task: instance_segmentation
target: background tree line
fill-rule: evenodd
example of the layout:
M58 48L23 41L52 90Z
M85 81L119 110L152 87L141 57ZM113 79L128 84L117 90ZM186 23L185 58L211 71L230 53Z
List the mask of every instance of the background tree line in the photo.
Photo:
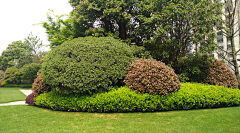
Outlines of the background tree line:
M112 36L130 45L134 49L134 53L137 57L146 58L151 57L163 62L175 69L176 73L181 73L181 68L184 66L179 66L180 59L187 56L192 52L193 48L197 54L204 54L211 55L214 50L218 47L215 40L216 36L216 29L221 29L220 25L223 5L220 0L215 0L211 1L207 0L138 0L107 0L70 0L69 2L73 8L72 12L67 17L67 19L63 19L64 15L58 16L53 14L51 10L47 15L47 21L40 23L46 30L51 48L61 45L64 41L79 37L90 36L94 36L98 37L103 36Z
M217 46L216 41L216 31L222 30L224 29L223 25L224 21L222 18L223 13L221 9L232 6L231 5L230 1L221 2L220 0L187 0L129 0L128 1L122 0L70 0L69 2L73 9L71 13L67 15L54 15L54 12L50 10L47 14L47 21L39 23L41 25L45 28L48 36L48 40L52 49L60 45L65 41L70 40L77 37L92 36L98 37L103 36L111 36L120 40L128 44L133 48L135 56L143 58L154 58L165 63L174 69L177 74L181 74L187 71L182 69L189 63L185 63L193 60L198 63L192 64L188 73L192 74L199 73L205 66L201 65L206 63L208 68L208 61L214 59L211 58L212 52L216 50ZM1 63L0 69L4 71L11 66L15 66L19 69L23 67L24 65L32 63L39 63L42 56L40 51L38 54L32 49L38 48L29 44L34 44L38 41L35 37L35 42L20 41L14 42L10 45L0 58ZM13 48L15 52L10 52ZM194 57L190 56L192 53Z
M31 84L37 76L37 73L41 67L42 60L47 53L41 50L42 45L42 41L36 36L33 36L31 32L28 37L24 39L24 41L18 40L20 41L14 41L10 44L8 45L7 49L3 51L0 57L0 79L4 79L5 83L6 84L27 83Z

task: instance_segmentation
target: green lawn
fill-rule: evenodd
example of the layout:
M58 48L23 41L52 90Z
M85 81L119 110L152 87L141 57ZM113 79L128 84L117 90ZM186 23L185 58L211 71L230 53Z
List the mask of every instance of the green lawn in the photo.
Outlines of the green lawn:
M14 106L0 106L0 132L7 133L12 132L10 133L50 132L48 133L57 132L104 132L135 133L149 133L158 132L164 133L173 132L188 133L192 132L196 133L200 132L205 133L211 132L212 133L231 133L240 132L240 107L233 107L213 109L190 110L157 112L151 113L97 113L75 112L68 112L54 111L34 106L22 105L18 105ZM0 102L8 102L18 100L23 100L27 97L19 91L18 88L0 88Z
M40 108L33 106L17 105L19 106L0 106L0 132L22 133L35 132L81 132L117 132L121 133L130 132L137 133L135 132L151 133L155 132L160 133L158 132L191 133L196 133L200 132L205 133L231 133L240 132L240 107L233 107L214 109L206 109L183 111L153 112L155 113L94 113L72 112L68 112L54 111Z
M0 103L6 103L16 101L24 101L26 97L26 95L25 95L19 90L20 88L3 87L2 87L0 87Z

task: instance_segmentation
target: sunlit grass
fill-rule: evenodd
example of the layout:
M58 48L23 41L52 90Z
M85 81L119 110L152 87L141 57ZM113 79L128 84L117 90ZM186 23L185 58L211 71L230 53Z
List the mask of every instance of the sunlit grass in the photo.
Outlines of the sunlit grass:
M0 107L0 118L1 132L15 132L19 133L36 132L105 132L117 132L121 133L126 132L142 132L146 133L159 132L203 132L201 133L214 132L218 133L221 132L231 132L231 133L240 131L240 107L235 107L212 109L206 109L183 111L156 112L154 113L96 113L74 112L68 112L54 111L33 106L23 106L20 105L16 106L4 106Z
M18 89L22 89L20 88L4 87L0 87L0 103L6 103L16 101L24 101L26 97L26 95L25 95Z

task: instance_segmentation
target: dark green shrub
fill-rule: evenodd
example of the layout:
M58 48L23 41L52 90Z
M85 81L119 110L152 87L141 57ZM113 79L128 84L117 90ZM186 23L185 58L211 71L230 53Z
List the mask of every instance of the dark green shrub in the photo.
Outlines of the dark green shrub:
M11 83L15 84L13 83L17 83L17 79L16 78L15 73L18 72L18 68L14 66L9 68L5 71L4 79L7 83L11 84Z
M48 92L51 91L51 87L49 85L45 84L45 83L42 79L43 75L41 74L39 74L38 77L37 77L32 85L32 88L30 89L32 89L34 94L37 96L42 93Z
M30 96L29 94L25 100L27 104L34 106L35 105L34 101L35 103L34 98L37 96L33 93L30 94Z
M213 60L212 65L208 70L208 74L205 78L204 83L206 83L212 85L216 85L234 88L236 88L238 85L237 77L235 75L230 69L227 65L220 61L214 61Z
M224 107L240 105L240 89L229 89L222 86L216 86L204 84L194 83L182 83L182 86L180 90L171 94L166 96L162 95L151 95L147 93L143 94L140 94L134 91L130 91L130 89L126 86L119 88L115 88L108 92L95 94L90 96L66 96L53 92L44 93L40 95L35 98L35 104L38 106L49 108L54 110L73 111L102 112L144 112L151 111L174 110L179 110L183 109L185 110L190 109L209 108Z
M178 90L179 89L181 85L178 78L173 69L161 62L154 59L137 59L137 60L133 62L130 66L127 74L124 81L126 84L130 85L129 88L133 90L135 90L140 93L159 94L167 95Z
M21 75L22 80L30 80L32 84L34 82L35 81L33 80L37 78L37 74L39 70L41 67L41 65L36 63L32 63L30 64L24 65L19 71L19 73L22 73L22 77Z
M144 48L146 47L134 45L130 45L130 47L131 47L133 51L133 55L138 58L149 59L151 59L153 57L149 54L151 53Z
M31 88L32 84L6 84L5 87L14 87L27 88Z
M97 38L93 37L86 37L84 38L77 38L66 42L50 51L46 57L42 65L43 80L53 88L53 91L63 94L69 95L70 94L91 94L95 93L102 92L109 90L109 86L114 85L120 80L124 79L127 70L130 64L134 59L134 57L130 48L127 44L122 43L110 37L101 37Z
M211 65L213 63L211 63L213 59L207 55L197 54L195 55L191 55L184 57L180 58L178 63L178 67L176 68L176 72L178 75L180 81L183 82L199 82L199 83L203 82L207 75L208 74L207 70Z

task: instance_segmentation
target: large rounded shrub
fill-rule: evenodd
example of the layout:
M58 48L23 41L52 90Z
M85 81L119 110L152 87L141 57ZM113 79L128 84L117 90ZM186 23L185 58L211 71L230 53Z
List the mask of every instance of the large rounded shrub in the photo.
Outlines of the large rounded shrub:
M177 75L175 73L173 69L161 62L154 59L138 59L130 65L129 69L124 81L126 84L130 85L129 88L138 92L142 93L157 94L162 95L160 94L167 95L176 91L181 87L180 82Z
M62 94L91 94L105 91L109 89L109 86L116 84L120 79L124 79L127 70L130 64L134 59L134 57L130 48L128 45L110 37L101 37L97 38L93 37L86 37L82 38L80 37L66 42L50 51L43 63L42 67L43 77L44 81L52 87L52 90Z
M39 74L37 78L35 80L33 84L31 90L32 88L33 92L35 95L36 96L41 95L39 94L51 91L51 87L42 80L43 75L41 74Z
M227 65L220 61L214 61L212 62L212 66L210 66L208 70L208 74L204 81L204 83L206 83L212 85L216 85L234 88L236 88L238 85L237 77L235 75L230 69Z

